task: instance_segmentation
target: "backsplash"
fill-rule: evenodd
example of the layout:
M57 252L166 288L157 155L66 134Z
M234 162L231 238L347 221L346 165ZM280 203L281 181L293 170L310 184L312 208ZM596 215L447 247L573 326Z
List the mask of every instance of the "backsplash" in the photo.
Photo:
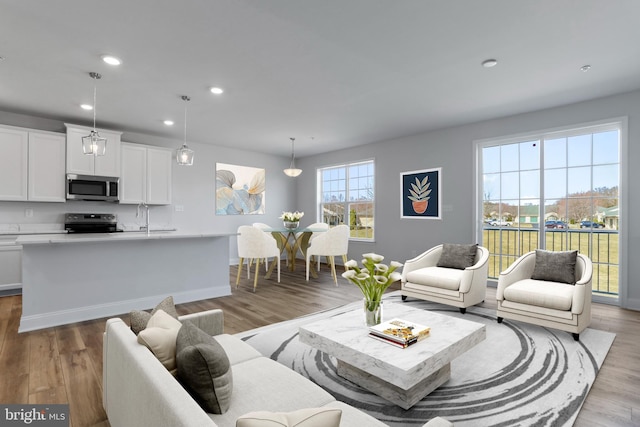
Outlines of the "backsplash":
M144 225L144 218L136 218L137 205L122 205L114 203L79 201L69 201L65 203L8 202L0 202L0 233L6 233L12 231L19 231L39 229L51 229L59 227L64 230L64 213L112 213L117 215L119 225L124 224L128 227L139 225ZM166 206L150 206L151 225L158 227L173 227L173 212L171 204Z

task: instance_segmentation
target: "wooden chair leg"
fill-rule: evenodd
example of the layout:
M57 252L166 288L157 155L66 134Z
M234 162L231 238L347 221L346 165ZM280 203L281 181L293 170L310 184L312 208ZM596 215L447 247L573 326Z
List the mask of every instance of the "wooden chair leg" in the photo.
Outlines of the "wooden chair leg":
M256 290L258 277L260 260L258 259L256 259L255 273L254 276L254 284L253 291L255 292Z
M238 288L239 284L240 277L244 261L243 257L242 259L241 257L239 260L237 277L236 282L236 289Z
M348 255L344 254L342 256L344 268L346 273L347 269L348 271L348 267L346 266L347 260L347 256Z
M331 270L335 285L338 286L337 281L337 277L335 269L335 261L334 256L327 257L330 258Z

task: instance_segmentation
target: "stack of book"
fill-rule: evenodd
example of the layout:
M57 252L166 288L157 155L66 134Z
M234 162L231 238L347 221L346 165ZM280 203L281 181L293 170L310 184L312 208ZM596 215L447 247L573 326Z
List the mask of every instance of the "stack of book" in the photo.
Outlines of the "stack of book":
M403 348L405 348L429 336L430 328L426 326L396 318L391 320L369 328L369 336L375 339Z

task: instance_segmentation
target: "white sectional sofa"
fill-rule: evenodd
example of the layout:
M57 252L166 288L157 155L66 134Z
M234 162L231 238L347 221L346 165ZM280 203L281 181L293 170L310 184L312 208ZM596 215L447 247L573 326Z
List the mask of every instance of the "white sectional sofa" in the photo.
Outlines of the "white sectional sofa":
M290 412L305 408L338 408L342 410L341 427L386 426L382 422L355 408L337 400L310 380L261 354L250 346L234 336L223 333L223 314L221 310L212 310L180 317L181 322L189 320L201 329L211 335L223 346L232 367L233 390L230 408L225 414L210 414L205 412L178 381L146 347L138 343L136 336L125 322L118 318L107 320L104 336L103 385L103 402L111 427L135 427L139 426L170 427L202 427L207 426L234 427L238 417L254 411ZM439 418L431 421L424 426L451 426L449 422Z

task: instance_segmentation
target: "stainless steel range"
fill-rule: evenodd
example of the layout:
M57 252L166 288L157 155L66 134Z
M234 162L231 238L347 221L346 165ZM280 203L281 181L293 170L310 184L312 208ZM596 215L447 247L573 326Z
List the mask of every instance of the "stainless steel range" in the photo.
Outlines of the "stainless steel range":
M121 231L117 227L117 218L115 214L78 213L67 213L65 216L65 228L68 233L109 233Z

